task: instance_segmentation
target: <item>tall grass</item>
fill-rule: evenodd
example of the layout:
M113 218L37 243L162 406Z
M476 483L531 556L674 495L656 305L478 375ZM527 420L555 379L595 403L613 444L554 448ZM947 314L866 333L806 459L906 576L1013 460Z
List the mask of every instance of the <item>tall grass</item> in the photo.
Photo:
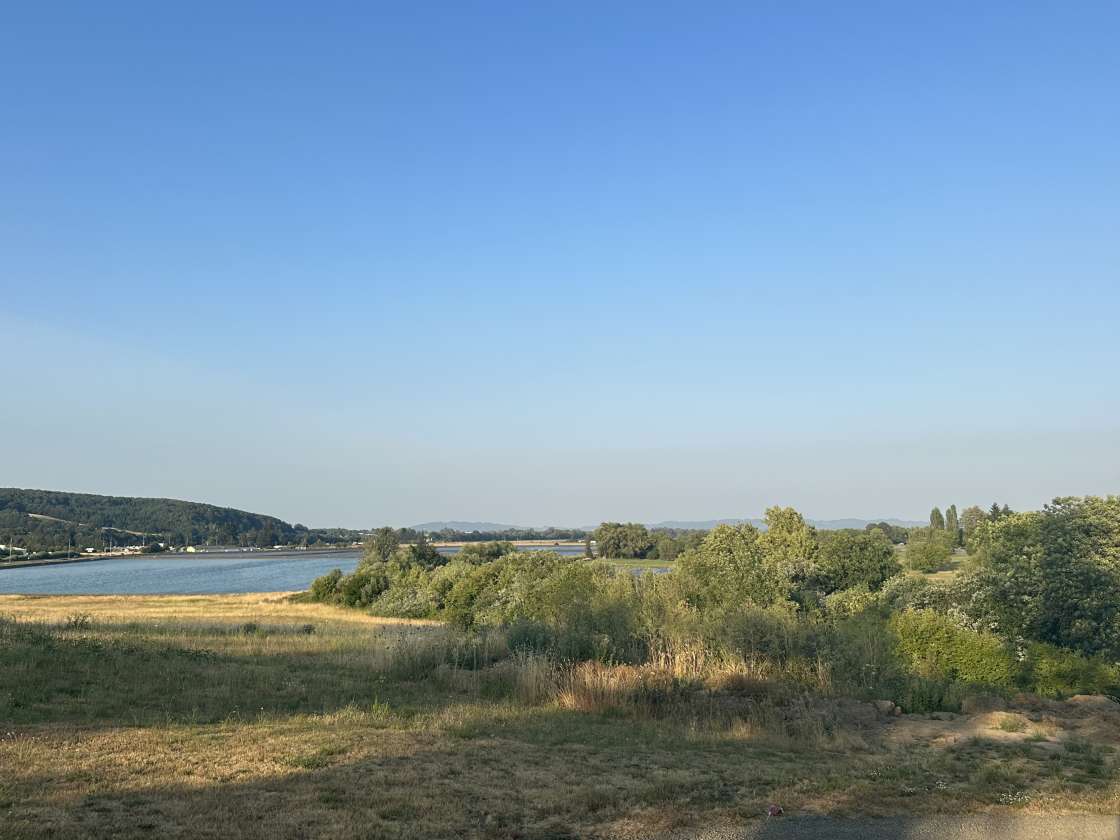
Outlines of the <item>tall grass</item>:
M449 632L421 637L403 637L395 642L385 669L395 678L434 682L460 692L507 699L522 708L547 707L570 712L672 722L697 732L732 732L736 737L766 740L792 746L820 743L830 730L813 698L831 685L826 671L796 663L778 664L761 657L720 656L699 645L661 646L642 664L563 660L552 655L511 648L505 635L490 632L471 638Z

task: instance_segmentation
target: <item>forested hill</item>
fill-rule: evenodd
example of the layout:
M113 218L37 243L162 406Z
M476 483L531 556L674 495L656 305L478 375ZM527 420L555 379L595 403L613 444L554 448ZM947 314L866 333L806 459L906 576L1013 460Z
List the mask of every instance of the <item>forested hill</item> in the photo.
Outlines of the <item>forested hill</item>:
M288 523L274 517L201 503L159 498L139 498L0 487L0 543L11 543L30 552L66 548L68 540L76 547L101 547L111 539L116 545L166 542L176 546L195 545L241 545L264 546L335 541L335 536Z

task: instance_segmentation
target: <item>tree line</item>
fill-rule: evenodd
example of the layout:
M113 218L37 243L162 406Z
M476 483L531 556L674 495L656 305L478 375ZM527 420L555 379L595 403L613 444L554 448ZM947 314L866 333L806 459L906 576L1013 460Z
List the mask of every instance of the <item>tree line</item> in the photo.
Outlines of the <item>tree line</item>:
M668 647L710 658L734 657L793 680L789 690L805 690L800 676L812 672L820 684L863 698L888 697L909 711L957 710L968 694L1031 692L1047 696L1120 691L1120 497L1057 498L1040 511L1017 513L1000 506L959 518L968 521L970 565L948 580L906 573L901 559L913 548L915 533L902 552L883 528L817 532L792 508L773 507L766 512L765 527L721 525L691 541L667 573L636 575L603 561L543 552L517 552L510 542L478 543L455 557L442 556L426 543L394 544L392 528L372 543L355 572L346 576L337 570L315 581L308 597L389 616L437 618L471 635L497 630L512 648L566 660L649 663ZM608 522L602 536L618 540L618 551L648 550L648 531ZM934 521L917 540L949 532Z

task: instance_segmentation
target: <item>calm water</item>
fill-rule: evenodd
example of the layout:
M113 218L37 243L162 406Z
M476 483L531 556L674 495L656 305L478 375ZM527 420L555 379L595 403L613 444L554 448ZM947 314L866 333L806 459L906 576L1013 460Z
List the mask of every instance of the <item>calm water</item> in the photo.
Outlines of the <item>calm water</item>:
M118 558L60 565L0 569L0 593L41 594L222 594L306 589L314 578L338 567L347 573L356 567L361 553L356 551L317 553L270 553L203 554Z
M196 554L118 558L77 563L19 568L0 568L0 594L226 594L307 589L315 578L335 568L350 573L357 565L361 552L353 550L336 552ZM582 554L582 547L547 547L525 546L524 550L552 549L565 554ZM453 554L457 549L442 549L442 553Z

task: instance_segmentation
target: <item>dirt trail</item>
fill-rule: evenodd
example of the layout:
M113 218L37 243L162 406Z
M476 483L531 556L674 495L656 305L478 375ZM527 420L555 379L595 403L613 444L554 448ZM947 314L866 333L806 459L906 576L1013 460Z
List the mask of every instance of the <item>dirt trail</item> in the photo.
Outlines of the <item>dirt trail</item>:
M832 840L1120 840L1120 817L1086 815L1064 816L977 816L906 817L865 819L842 819L823 817L805 817L761 819L755 824L741 827L715 828L684 834L671 834L672 840Z

